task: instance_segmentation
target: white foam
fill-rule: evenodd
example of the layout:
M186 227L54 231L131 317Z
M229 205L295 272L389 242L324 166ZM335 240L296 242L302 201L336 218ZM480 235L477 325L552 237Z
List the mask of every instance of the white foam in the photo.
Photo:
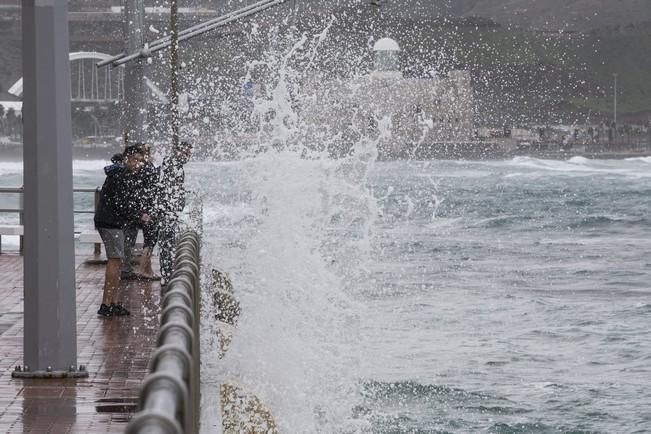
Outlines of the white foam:
M648 172L647 168L638 164L630 164L634 162L645 161L637 159L615 160L604 160L590 159L579 156L575 156L566 161L562 160L553 160L539 159L531 157L516 157L505 163L509 166L518 168L522 167L549 174L556 172L557 173L566 176L587 176L594 173L624 176L643 177L651 176ZM531 176L532 172L526 172L524 176Z
M74 174L90 172L103 174L103 168L107 165L111 163L106 160L73 160L72 164L73 172ZM0 162L0 176L13 175L22 175L23 171L23 161L11 161L9 162Z
M287 151L266 153L242 163L243 175L254 198L255 213L259 220L253 235L247 242L243 265L244 273L234 282L243 309L234 341L225 360L225 376L244 384L272 408L282 432L310 433L315 432L338 432L351 422L351 411L357 400L356 385L360 372L355 368L361 365L356 329L361 308L350 295L348 286L332 265L333 260L345 268L361 262L361 250L339 245L332 247L329 232L331 215L344 213L343 222L365 217L370 208L359 205L369 197L364 185L354 184L348 170L352 163L301 159L298 154Z
M570 162L568 163L577 164L589 164L594 161L581 156L575 156L566 161Z
M0 161L0 176L22 174L23 170L23 165L22 161L10 162L4 162Z
M262 60L249 63L250 70L262 64L276 73L270 83L260 87L266 91L253 97L254 118L260 121L257 146L247 151L248 158L237 163L232 187L242 189L246 204L230 204L219 211L207 208L207 215L223 221L226 226L204 225L205 239L214 244L206 247L206 262L211 262L231 275L242 311L231 346L224 360L207 374L234 381L259 396L272 412L282 433L355 432L360 424L351 417L354 407L359 404L358 381L363 372L358 318L364 309L355 300L355 291L368 282L366 271L373 225L377 211L373 197L367 187L367 175L377 156L376 146L378 138L360 140L349 157L331 161L318 151L305 148L298 138L301 134L300 120L293 109L292 84L300 72L288 67L293 56L309 62L313 52L308 45L320 43L327 35L321 34L311 40L302 34L289 44L286 53L268 52ZM378 119L379 137L388 131L386 119ZM238 240L237 248L219 245L219 240ZM204 389L203 393L218 392ZM345 231L347 236L336 235Z
M98 172L103 175L103 171L104 167L111 164L110 161L104 160L73 160L73 172L92 172L96 173Z
M640 162L647 163L651 163L651 157L633 157L631 158L626 158L625 161Z

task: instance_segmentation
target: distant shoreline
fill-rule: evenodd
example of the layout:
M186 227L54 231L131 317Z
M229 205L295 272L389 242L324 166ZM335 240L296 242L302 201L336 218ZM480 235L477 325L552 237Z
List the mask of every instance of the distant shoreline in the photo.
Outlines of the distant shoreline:
M77 146L72 146L73 159L98 160L109 160L112 155L120 151L120 147L114 146L110 147L106 146L81 147ZM0 143L0 152L2 152L2 160L7 161L18 161L22 160L23 150L22 144L14 144Z
M469 160L473 161L508 160L518 157L526 157L556 160L567 160L577 156L589 159L612 159L617 160L621 159L651 157L651 149L632 149L626 150L595 152L581 152L538 150L503 152L477 153L442 153L426 158L419 156L415 158L391 158L379 157L378 161L420 161L443 160ZM73 146L73 160L109 160L112 155L120 150L118 146ZM22 161L22 144L8 143L0 143L0 149L4 161ZM234 161L231 159L215 159L215 161ZM201 159L200 153L197 158Z

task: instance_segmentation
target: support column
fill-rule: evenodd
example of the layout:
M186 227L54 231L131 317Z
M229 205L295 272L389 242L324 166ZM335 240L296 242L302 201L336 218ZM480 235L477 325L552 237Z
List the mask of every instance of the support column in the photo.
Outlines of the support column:
M73 195L69 49L67 0L22 0L23 77L24 171L24 365L14 370L13 377L87 376L86 372L77 370L76 301L73 217Z
M125 141L125 145L146 141L147 107L147 90L144 76L146 59L140 58L124 65L125 70L124 83L124 89L125 93L122 123ZM140 51L144 45L145 13L144 0L125 0L124 17L125 52L132 53Z

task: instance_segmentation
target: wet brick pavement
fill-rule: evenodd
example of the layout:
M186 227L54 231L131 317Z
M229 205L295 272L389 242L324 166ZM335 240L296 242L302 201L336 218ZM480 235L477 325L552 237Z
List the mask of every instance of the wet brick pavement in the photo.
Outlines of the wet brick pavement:
M83 262L85 257L76 257L78 365L86 365L90 377L81 379L12 379L11 373L16 365L23 365L23 257L13 254L0 254L0 392L0 433L122 433L135 408L139 387L147 372L149 360L154 348L159 325L160 287L158 282L126 282L122 284L125 293L124 304L132 313L127 317L103 318L96 315L101 299L104 271L104 265Z

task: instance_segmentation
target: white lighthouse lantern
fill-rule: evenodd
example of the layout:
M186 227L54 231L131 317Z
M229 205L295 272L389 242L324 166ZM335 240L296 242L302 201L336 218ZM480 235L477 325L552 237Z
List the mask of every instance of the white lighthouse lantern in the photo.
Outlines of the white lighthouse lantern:
M392 75L396 74L401 76L400 67L400 48L395 40L388 38L382 38L375 43L373 49L375 56L375 70L374 72L382 74L388 74Z

